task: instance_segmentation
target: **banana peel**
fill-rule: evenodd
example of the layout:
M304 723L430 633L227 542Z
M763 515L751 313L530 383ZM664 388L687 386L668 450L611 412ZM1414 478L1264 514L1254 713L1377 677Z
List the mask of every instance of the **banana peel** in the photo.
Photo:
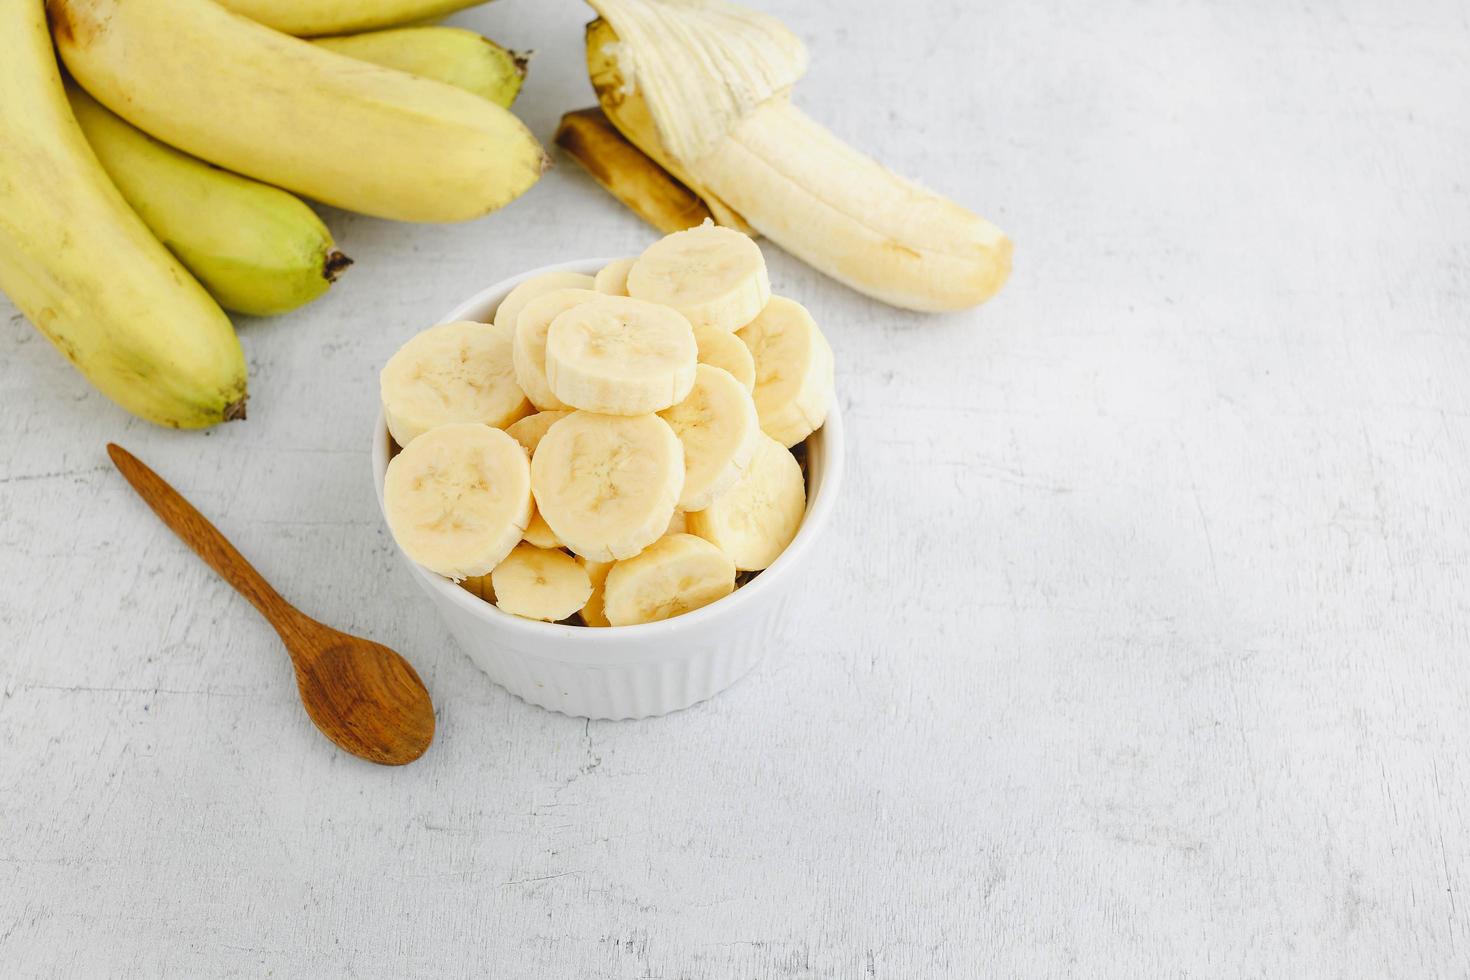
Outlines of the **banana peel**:
M692 191L702 202L716 223L733 228L754 238L758 235L739 214L689 176L664 146L652 115L642 96L636 91L629 91L616 60L617 34L605 20L598 18L587 24L585 36L586 55L589 77L603 112L612 125L655 166L663 170L670 178Z
M588 171L596 182L641 218L662 233L667 234L697 226L711 217L711 211L699 197L620 134L600 108L590 108L569 112L562 116L554 141Z

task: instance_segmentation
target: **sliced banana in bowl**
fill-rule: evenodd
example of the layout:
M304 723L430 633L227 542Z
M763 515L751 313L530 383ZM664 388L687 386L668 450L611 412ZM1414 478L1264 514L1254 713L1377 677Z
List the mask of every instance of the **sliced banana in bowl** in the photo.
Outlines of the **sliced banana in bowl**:
M493 322L502 327L516 327L520 313L531 300L550 292L572 288L592 291L595 286L595 278L588 274L570 271L554 270L526 277L496 304L493 314Z
M700 511L710 506L737 482L747 469L759 446L762 434L755 404L749 392L726 370L702 364L697 366L695 383L683 401L659 413L678 437L683 448L684 480L677 506L685 511Z
M690 532L711 542L732 558L736 568L742 571L758 571L769 567L796 537L806 511L806 489L801 467L788 448L763 434L745 471L729 490L715 498L707 508L687 514L687 525Z
M831 348L810 314L801 304L776 295L753 321L740 329L737 334L751 352L755 367L754 398L763 431L788 448L802 441L823 424L832 401L834 389L834 361Z
M749 392L754 390L756 379L755 362L749 346L737 335L718 328L706 326L695 326L694 333L698 352L697 357L699 363L724 369L737 379Z
M546 342L550 324L562 313L599 296L594 290L579 288L566 288L547 291L529 300L516 315L513 342L513 375L529 400L539 411L565 410L570 407L555 395L546 376Z
M671 427L657 415L615 416L578 411L552 425L540 442L531 461L531 481L538 509L559 540L576 555L598 562L632 557L659 538L669 527L684 481L683 448Z
M506 427L505 431L518 441L525 449L529 455L534 453L542 437L553 423L571 414L571 411L543 411L520 419ZM525 531L524 540L539 548L561 548L561 543L539 512L534 510L532 518Z
M509 329L490 324L459 320L428 328L409 340L387 363L380 373L380 392L389 430L402 447L436 426L454 422L480 422L500 429L528 413L531 407L515 376L512 355L512 335Z
M628 297L599 295L594 299L571 307L553 318L545 338L545 374L554 396L568 406L603 414L633 416L661 411L683 400L693 385L697 360L697 346L691 325L681 313L669 307Z
M381 506L394 537L405 554L424 567L454 581L490 573L521 539L532 514L530 467L522 447L507 433L477 422L440 425L416 439L386 465Z
M709 326L732 332L752 320L764 308L771 295L766 263L755 241L740 232L706 221L703 225L666 236L644 250L627 272L626 285L629 296L676 309L695 326Z
M504 378L508 339L511 382L522 398L497 418L422 425L402 451L381 420L373 451L380 505L409 568L463 648L492 678L525 700L571 714L599 718L645 717L683 708L732 684L780 638L802 628L787 616L798 578L832 509L842 470L841 423L827 383L822 405L822 351L830 352L819 330L779 329L788 313L764 300L755 312L735 313L741 289L719 284L707 290L720 314L693 325L685 299L701 295L696 282L679 287L684 309L616 293L623 270L633 273L637 261L591 260L538 270L476 294L445 319L497 332L496 377ZM581 309L608 303L619 309L617 317L590 317ZM810 425L792 453L770 429L787 436ZM565 314L570 325L558 345L555 324ZM529 310L527 337L518 345L520 323ZM501 310L516 323L493 324Z
M735 564L725 552L704 539L686 533L666 535L634 557L614 564L606 576L603 597L604 614L611 626L625 626L665 620L703 607L734 592L736 572Z
M575 558L558 548L542 548L523 542L515 547L507 557L496 566L491 575L495 605L502 610L527 619L551 622L567 619L582 609L591 595L592 586L587 572Z
M597 272L594 278L595 290L611 295L628 296L627 283L628 273L638 257L627 257L610 262Z

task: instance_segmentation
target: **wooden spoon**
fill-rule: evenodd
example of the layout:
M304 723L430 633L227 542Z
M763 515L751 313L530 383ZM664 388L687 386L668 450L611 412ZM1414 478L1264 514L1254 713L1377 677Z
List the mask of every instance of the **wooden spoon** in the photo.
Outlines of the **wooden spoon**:
M346 634L313 620L287 603L208 520L157 474L121 447L108 443L107 450L116 467L163 522L223 578L252 603L277 631L293 662L300 696L309 717L328 738L351 754L379 764L402 765L419 758L429 746L436 726L431 699L413 667L396 652L378 643Z

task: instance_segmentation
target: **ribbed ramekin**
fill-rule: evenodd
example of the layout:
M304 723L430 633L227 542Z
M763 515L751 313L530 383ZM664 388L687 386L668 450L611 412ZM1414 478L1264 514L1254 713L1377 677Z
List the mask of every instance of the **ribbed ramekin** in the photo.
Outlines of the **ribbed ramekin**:
M464 651L495 682L529 703L573 716L606 719L644 718L673 712L711 697L734 683L789 634L790 598L830 517L842 480L844 453L841 414L834 403L823 428L807 440L807 512L798 534L775 563L733 594L701 609L661 622L624 627L588 628L530 621L506 613L398 553ZM481 291L444 315L442 321L491 319L498 304L513 287L531 277L556 270L593 274L610 260L591 259L546 266L503 281ZM372 441L373 478L381 510L390 442L380 411Z

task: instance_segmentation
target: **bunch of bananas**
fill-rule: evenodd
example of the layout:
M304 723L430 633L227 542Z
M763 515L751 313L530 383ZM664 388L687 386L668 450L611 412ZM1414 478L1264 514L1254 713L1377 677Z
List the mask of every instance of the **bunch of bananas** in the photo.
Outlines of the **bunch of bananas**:
M351 261L336 250L326 226L296 194L365 214L406 221L461 221L493 211L526 191L548 166L543 149L508 108L520 88L525 61L469 31L443 27L396 27L472 5L471 0L0 0L0 289L97 388L135 415L163 425L196 429L245 415L245 359L225 309L258 316L285 312L319 297Z

